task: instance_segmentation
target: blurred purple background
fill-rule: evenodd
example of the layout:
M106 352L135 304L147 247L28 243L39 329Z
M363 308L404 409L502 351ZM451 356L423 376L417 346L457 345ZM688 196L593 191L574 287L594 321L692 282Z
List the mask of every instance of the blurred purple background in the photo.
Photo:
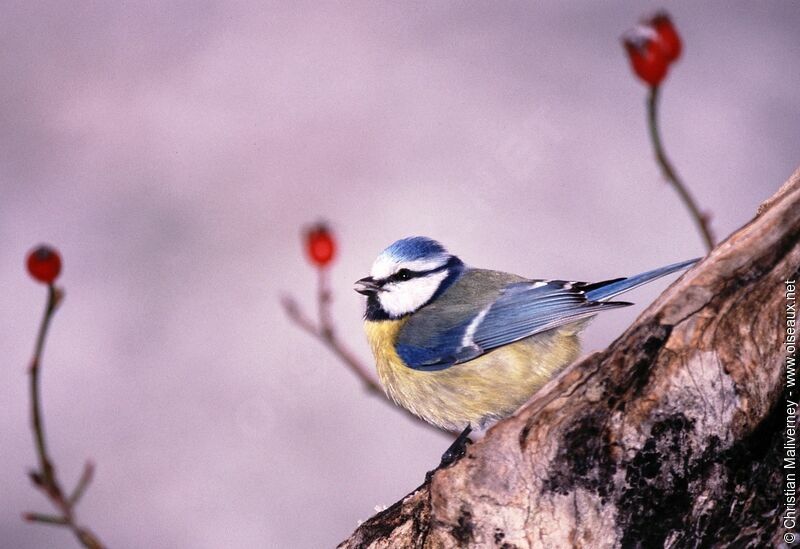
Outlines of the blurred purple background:
M78 512L110 547L322 547L337 544L379 505L390 504L421 482L449 442L363 391L358 381L320 345L287 321L278 303L280 293L292 293L311 311L315 276L301 252L300 228L321 217L331 221L340 241L340 255L332 273L338 332L366 360L369 354L361 329L361 298L350 289L383 247L402 235L421 234L438 238L469 263L534 276L600 280L703 254L702 244L688 216L655 167L645 127L645 89L631 75L618 36L658 3L390 3L266 5L262 3L6 3L0 25L0 353L2 364L0 434L0 546L22 548L76 546L67 531L22 523L21 511L50 509L24 474L36 461L29 426L26 368L46 293L23 271L25 253L42 240L60 247L67 297L55 320L45 354L43 381L47 433L62 479L72 487L86 456L98 462L98 473ZM667 150L702 205L713 210L715 231L723 237L752 217L759 202L771 195L800 163L800 6L789 2L686 2L667 4L685 41L684 57L670 73L662 99L663 133ZM600 348L616 337L667 284L659 283L629 295L639 306L605 315L587 334L587 350Z

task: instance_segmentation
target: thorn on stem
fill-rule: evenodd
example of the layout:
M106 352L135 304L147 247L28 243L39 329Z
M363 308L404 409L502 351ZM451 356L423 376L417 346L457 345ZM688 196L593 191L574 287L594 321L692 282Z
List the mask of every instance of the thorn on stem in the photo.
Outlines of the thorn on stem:
M29 477L34 485L38 487L42 487L44 483L43 477L42 476L39 472L31 470L30 472L29 470Z

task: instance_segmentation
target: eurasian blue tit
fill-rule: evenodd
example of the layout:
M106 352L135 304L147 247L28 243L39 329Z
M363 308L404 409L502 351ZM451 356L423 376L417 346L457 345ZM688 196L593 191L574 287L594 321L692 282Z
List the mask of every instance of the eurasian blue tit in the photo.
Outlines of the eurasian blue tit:
M663 276L685 269L697 260L685 261L630 277L591 283L557 280L529 279L503 272L469 267L434 240L421 236L398 240L381 253L372 266L370 276L356 282L354 290L367 296L365 329L376 362L379 378L389 397L421 418L446 430L462 431L465 438L471 429L483 430L501 418L509 416L560 370L577 358L580 352L579 334L597 313L631 305L611 298Z

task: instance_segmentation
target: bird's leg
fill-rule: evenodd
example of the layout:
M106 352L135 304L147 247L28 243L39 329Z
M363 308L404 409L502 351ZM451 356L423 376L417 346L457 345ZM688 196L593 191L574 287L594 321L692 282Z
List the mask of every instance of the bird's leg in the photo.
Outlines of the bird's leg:
M445 468L453 464L465 455L467 445L472 441L468 438L473 428L468 424L467 426L459 435L442 456L439 468Z
M467 445L472 442L468 437L472 430L471 424L467 426L459 435L443 454L439 465L436 469L429 471L426 475L426 482L429 482L436 471L440 469L446 468L456 462L465 455Z

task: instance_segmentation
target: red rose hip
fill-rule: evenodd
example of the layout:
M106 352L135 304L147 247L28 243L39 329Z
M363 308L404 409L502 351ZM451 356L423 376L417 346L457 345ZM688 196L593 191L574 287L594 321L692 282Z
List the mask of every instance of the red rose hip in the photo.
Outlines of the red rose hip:
M30 275L38 281L47 284L52 284L60 274L61 268L61 259L57 251L53 248L47 245L40 245L34 249L28 254L27 261L27 268Z
M637 28L623 36L623 42L629 57L633 71L638 77L652 87L658 86L667 74L669 62L654 30L649 28Z
M650 19L649 24L655 31L657 35L659 44L668 62L671 63L675 61L680 57L682 49L682 42L672 22L670 17L666 12L662 11L657 13Z
M331 262L335 254L336 248L336 244L334 238L325 224L317 224L306 232L305 239L307 252L312 262L320 267L324 267Z

